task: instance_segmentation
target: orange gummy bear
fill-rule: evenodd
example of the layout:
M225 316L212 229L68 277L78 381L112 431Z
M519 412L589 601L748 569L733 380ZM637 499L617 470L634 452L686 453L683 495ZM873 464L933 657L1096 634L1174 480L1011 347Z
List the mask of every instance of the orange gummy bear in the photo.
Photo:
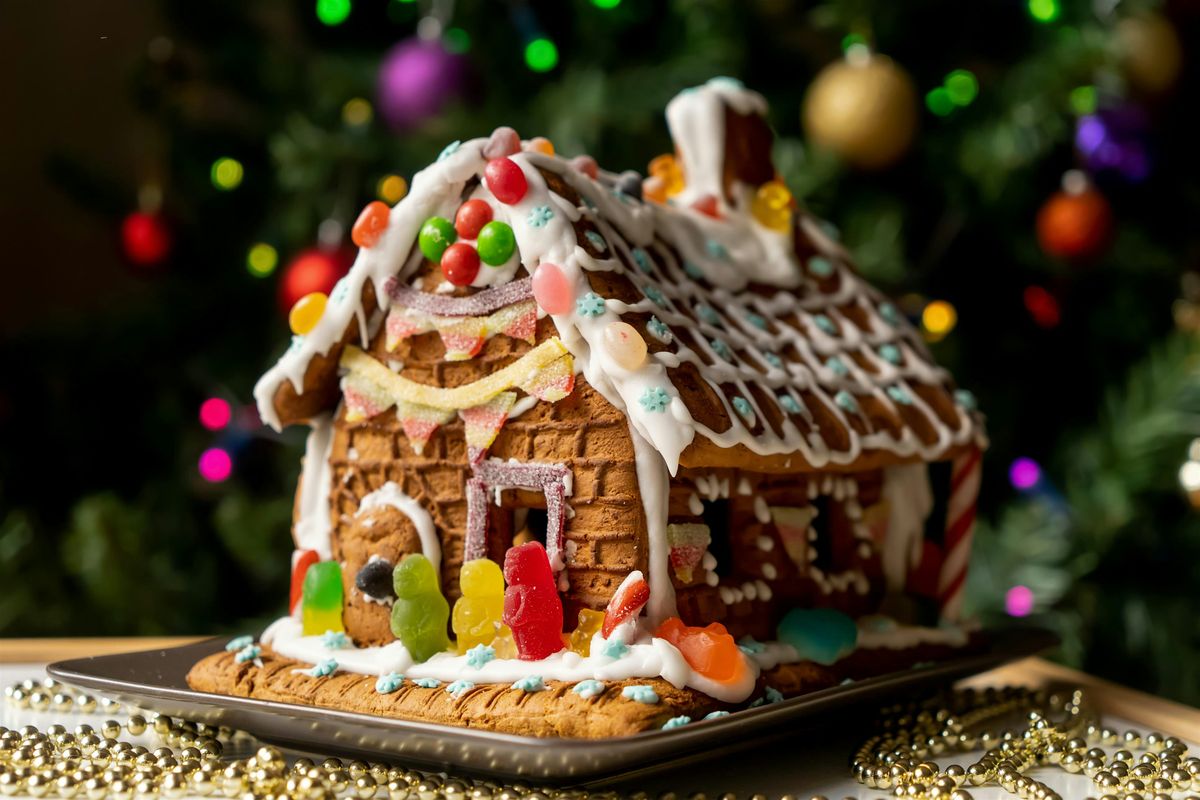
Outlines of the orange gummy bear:
M733 638L722 624L714 622L705 627L686 626L678 617L671 617L660 624L654 635L669 642L677 648L692 668L705 677L721 683L730 683L740 679L746 667L745 659Z

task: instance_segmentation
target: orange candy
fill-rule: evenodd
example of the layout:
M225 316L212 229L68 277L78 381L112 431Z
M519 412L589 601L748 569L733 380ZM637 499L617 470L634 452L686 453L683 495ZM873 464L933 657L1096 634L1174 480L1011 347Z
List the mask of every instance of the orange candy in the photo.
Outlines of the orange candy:
M351 235L352 241L361 248L370 248L376 244L386 230L391 211L386 204L380 201L372 201L363 210L352 228Z
M745 658L724 626L719 623L712 623L704 628L687 626L677 617L667 618L653 634L669 642L678 649L692 668L705 677L721 683L731 683L738 680L744 673L746 666Z
M664 181L658 177L649 177L644 180L642 186L642 194L644 200L662 204L666 202L667 198Z
M528 149L550 156L555 155L555 149L552 142L547 138L538 136L531 139L528 143Z
M653 159L648 166L648 172L650 176L658 178L663 182L663 186L666 196L670 197L682 191L685 185L683 172L674 155L670 154L663 154Z

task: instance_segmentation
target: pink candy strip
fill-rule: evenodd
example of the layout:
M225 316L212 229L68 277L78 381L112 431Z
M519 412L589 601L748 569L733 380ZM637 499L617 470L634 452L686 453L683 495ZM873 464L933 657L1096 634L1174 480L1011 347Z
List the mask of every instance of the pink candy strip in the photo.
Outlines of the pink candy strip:
M467 297L450 297L422 292L402 284L394 276L388 279L385 288L392 302L401 306L440 316L483 316L501 308L533 297L531 277L499 286L489 288Z
M566 480L570 472L566 466L551 464L516 464L508 462L486 461L473 466L474 476L467 481L466 492L468 506L467 533L464 545L464 559L469 560L486 557L486 542L489 489L493 487L516 487L540 490L545 494L547 515L547 537L546 550L552 566L556 572L563 568L562 545L566 506L565 502Z

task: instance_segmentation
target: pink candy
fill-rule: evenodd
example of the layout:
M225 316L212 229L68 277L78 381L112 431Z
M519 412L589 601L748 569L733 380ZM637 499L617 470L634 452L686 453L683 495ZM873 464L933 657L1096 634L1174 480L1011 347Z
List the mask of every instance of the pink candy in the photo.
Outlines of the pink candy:
M532 279L532 287L533 295L539 306L549 314L555 315L568 313L574 306L574 290L569 280L558 265L548 262L543 262L537 268Z
M529 298L533 295L531 279L525 279L484 290L467 297L451 297L422 292L401 284L390 277L385 288L393 302L401 307L414 309L439 316L483 316L498 309Z
M581 155L573 158L570 163L573 168L593 179L598 178L598 165L595 159L586 155Z
M483 158L490 160L511 155L521 151L521 141L517 132L511 127L503 126L495 129L482 149Z

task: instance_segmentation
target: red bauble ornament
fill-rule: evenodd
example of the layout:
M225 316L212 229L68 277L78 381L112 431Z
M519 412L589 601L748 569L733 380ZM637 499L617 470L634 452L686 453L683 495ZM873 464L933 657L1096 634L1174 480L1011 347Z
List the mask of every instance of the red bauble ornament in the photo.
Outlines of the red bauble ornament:
M519 202L526 194L528 187L526 178L519 165L510 158L504 157L493 159L486 164L484 177L487 187L499 202L509 205Z
M162 217L158 214L141 212L131 212L122 221L120 234L123 253L127 260L137 266L148 267L161 263L167 256L171 248L172 240L171 234Z
M1038 212L1036 228L1039 244L1047 254L1066 259L1079 261L1096 257L1103 252L1110 238L1113 222L1111 209L1106 199L1092 187L1085 185L1062 190L1050 197Z
M456 286L469 286L478 274L480 267L480 258L476 249L468 244L460 242L451 245L444 251L440 264L443 273L447 281Z
M314 291L329 295L337 281L347 273L354 257L354 252L345 249L329 250L318 248L310 248L300 252L285 268L278 286L278 302L283 313L287 314L297 301Z
M457 211L454 223L456 231L461 238L471 240L477 239L481 228L493 219L493 212L487 202L481 199L473 199L465 201Z

